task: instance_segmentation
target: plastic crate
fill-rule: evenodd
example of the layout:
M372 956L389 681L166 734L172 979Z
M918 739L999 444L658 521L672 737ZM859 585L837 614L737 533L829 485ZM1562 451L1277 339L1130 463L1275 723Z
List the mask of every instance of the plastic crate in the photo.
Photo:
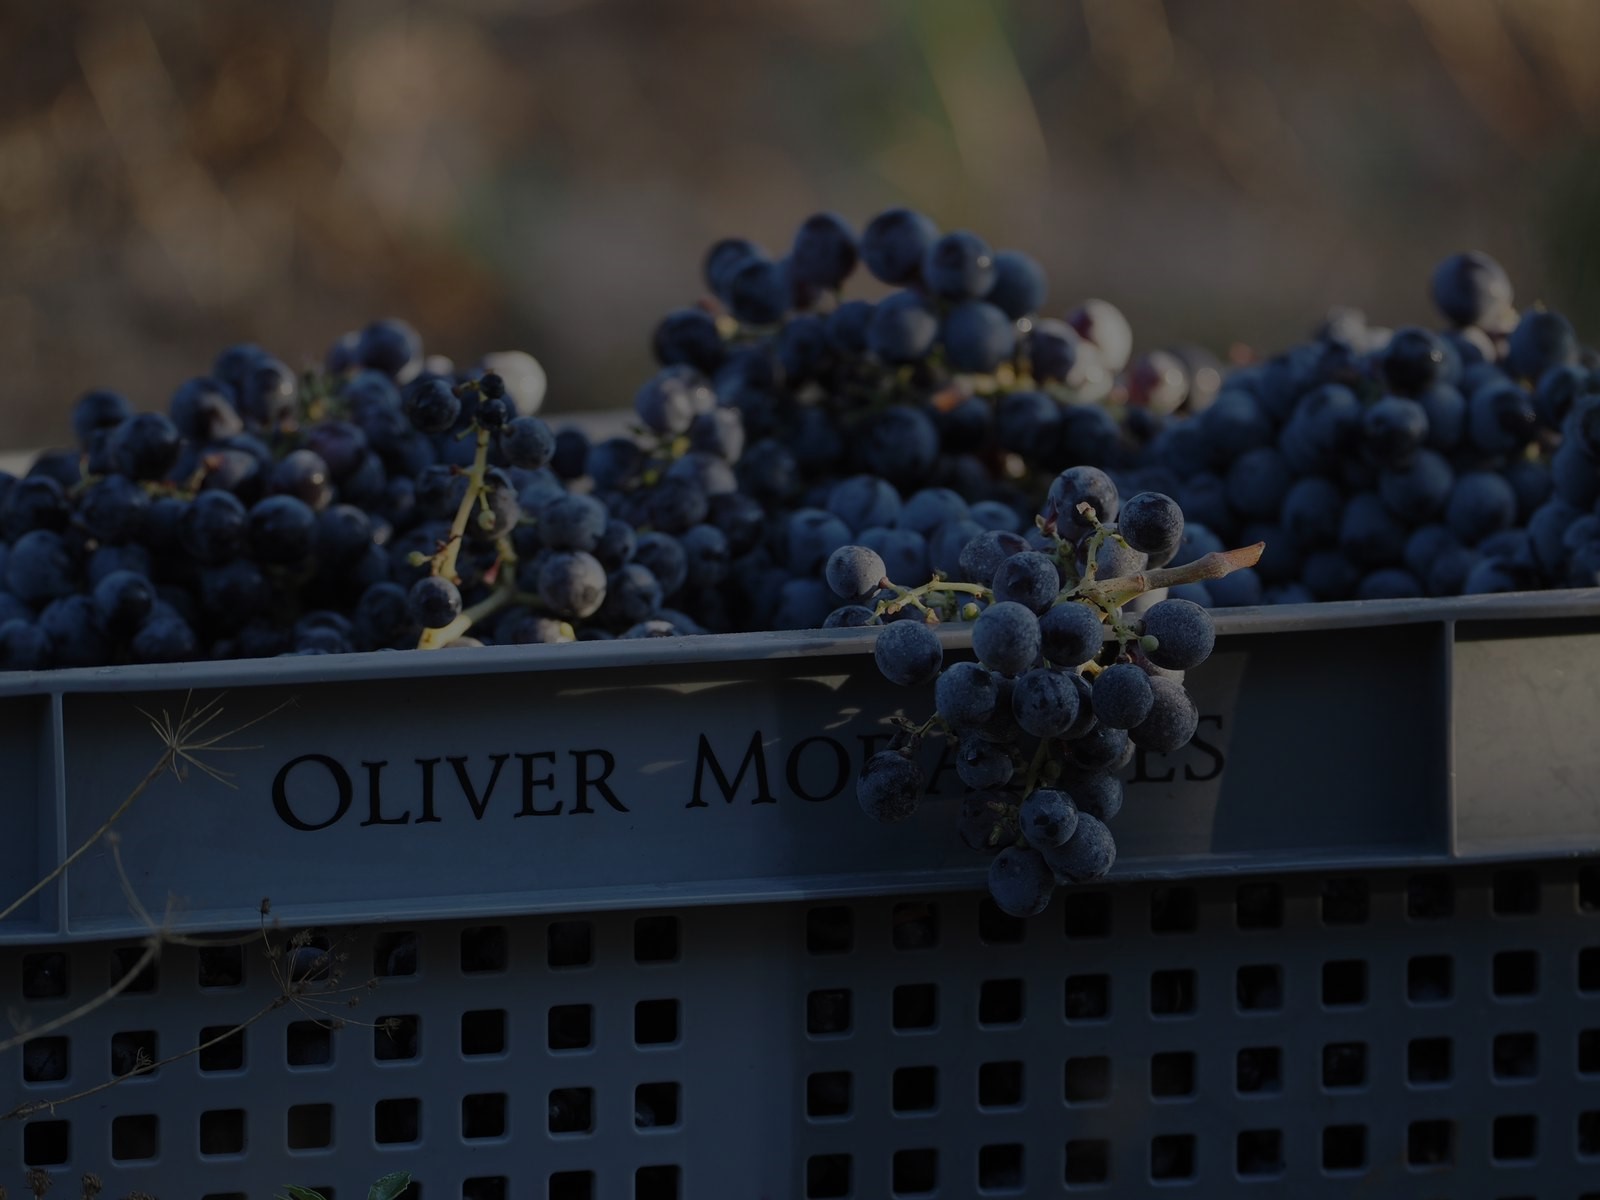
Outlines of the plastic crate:
M881 828L855 809L853 775L898 706L917 716L930 700L879 680L863 634L790 634L214 664L0 677L0 760L6 764L0 879L34 881L104 821L161 753L146 717L222 699L210 733L271 713L225 743L260 748L197 756L236 773L232 789L198 771L157 782L116 823L122 874L101 845L0 929L0 1002L37 1028L125 981L116 997L0 1059L0 1109L72 1096L135 1064L214 1042L203 1052L0 1129L0 1159L171 1197L266 1196L291 1181L359 1197L377 1174L410 1169L427 1197L903 1196L1153 1194L1187 1183L1203 1194L1600 1197L1600 655L1600 603L1589 592L1222 614L1216 655L1189 679L1203 715L1199 739L1181 754L1135 760L1109 883L1061 892L1042 917L1016 923L981 899L982 863L951 836L958 782L930 751L931 795L912 822ZM349 953L345 982L376 984L336 1031L292 1003L221 1039L280 992L262 947L164 946L155 968L126 980L147 928L134 904L191 933L254 929L265 896L276 919Z

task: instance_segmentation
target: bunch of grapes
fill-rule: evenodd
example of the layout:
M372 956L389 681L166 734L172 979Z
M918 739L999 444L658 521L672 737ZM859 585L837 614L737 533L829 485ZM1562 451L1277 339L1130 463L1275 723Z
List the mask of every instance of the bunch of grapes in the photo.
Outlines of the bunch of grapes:
M960 837L973 849L992 856L988 886L998 906L1015 917L1044 910L1056 885L1096 880L1111 870L1116 848L1107 824L1123 806L1120 772L1138 748L1171 753L1189 742L1197 727L1198 713L1183 685L1184 673L1209 657L1216 637L1209 613L1189 600L1168 596L1130 616L1124 606L1161 589L1225 577L1258 561L1262 546L1212 553L1186 567L1166 567L1183 540L1183 515L1171 497L1145 491L1122 501L1111 478L1097 468L1076 466L1056 476L1036 521L1037 540L994 531L968 541L960 558L967 583L937 577L913 588L891 582L882 557L865 545L841 546L828 559L826 576L834 592L851 602L835 611L835 625L884 625L874 643L875 663L891 683L933 687L936 710L924 723L905 723L894 745L868 759L858 779L857 796L864 811L880 821L898 821L914 813L926 782L915 756L922 739L941 735L957 743L956 771L968 788L959 822ZM933 628L943 617L970 621L975 661L947 662Z
M1516 312L1510 279L1490 256L1470 252L1444 259L1432 274L1430 290L1444 329L1370 327L1358 311L1337 310L1310 341L1229 374L1210 407L1145 424L1146 441L1124 480L1167 492L1179 501L1199 549L1234 541L1264 541L1268 548L1258 568L1196 589L1192 598L1212 606L1437 596L1596 585L1600 570L1600 353L1582 346L1566 318L1539 305Z

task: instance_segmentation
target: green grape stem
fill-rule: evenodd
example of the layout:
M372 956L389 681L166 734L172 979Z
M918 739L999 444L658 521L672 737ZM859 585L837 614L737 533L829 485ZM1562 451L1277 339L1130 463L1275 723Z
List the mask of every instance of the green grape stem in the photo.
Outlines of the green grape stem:
M1086 599L1107 610L1119 608L1132 599L1148 591L1222 578L1236 571L1254 566L1258 563L1265 548L1264 541L1248 546L1231 550L1209 553L1190 563L1176 568L1153 568L1131 575L1102 580L1085 579L1072 592L1072 597Z
M875 615L880 616L898 611L908 604L927 615L938 617L921 598L939 593L966 593L982 598L992 600L992 590L980 584L954 582L936 579L912 589L892 583L887 584L896 594L895 599L881 600L873 607Z

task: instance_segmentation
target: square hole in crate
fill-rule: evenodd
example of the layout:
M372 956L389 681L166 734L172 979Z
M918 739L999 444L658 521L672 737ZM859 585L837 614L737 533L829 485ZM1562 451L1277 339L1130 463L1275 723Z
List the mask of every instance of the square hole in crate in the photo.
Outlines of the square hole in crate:
M1247 1012L1280 1010L1283 1005L1282 967L1277 964L1255 964L1239 967L1236 973L1236 1002L1240 1011Z
M1353 1007L1365 1004L1367 997L1367 964L1363 959L1329 961L1322 965L1322 1002L1325 1007Z
M1538 955L1536 951L1504 951L1494 955L1492 966L1492 988L1495 996L1508 998L1536 995L1539 986Z
M979 1066L978 1083L978 1104L984 1108L1007 1108L1020 1106L1023 1102L1023 1090L1024 1068L1020 1060L984 1063Z
M1580 868L1578 879L1577 898L1579 911L1587 914L1600 912L1600 865L1588 865Z
M1578 1039L1578 1071L1584 1075L1600 1074L1600 1028L1581 1030Z
M549 1009L547 1020L547 1045L550 1050L561 1051L583 1049L593 1045L593 1006L585 1004L554 1005Z
M22 1080L28 1083L40 1083L64 1080L70 1072L70 1040L65 1036L47 1036L29 1039L22 1047Z
M1065 982L1065 1020L1070 1021L1104 1020L1109 1014L1110 979L1106 973L1068 976Z
M676 1044L679 1036L679 1001L671 998L638 1001L634 1008L634 1042L640 1046Z
M1495 1078L1503 1080L1530 1079L1538 1074L1538 1036L1532 1032L1500 1033L1494 1038L1492 1056L1492 1068Z
M978 1185L980 1190L1001 1192L1022 1190L1025 1184L1024 1163L1024 1149L1021 1143L1008 1143L980 1146L978 1160Z
M814 955L844 954L852 950L854 916L852 908L845 905L833 905L809 909L806 915L806 937L807 953Z
M1189 969L1168 969L1152 972L1150 984L1150 1013L1155 1016L1183 1016L1192 1014L1196 1011L1197 997L1197 986L1196 971Z
M1245 1095L1281 1092L1282 1088L1282 1050L1278 1047L1252 1047L1239 1050L1236 1056L1236 1091Z
M1111 928L1111 898L1108 893L1100 891L1080 891L1072 889L1063 892L1064 930L1065 936L1071 939L1095 939L1109 936Z
M936 1190L938 1182L938 1153L936 1148L897 1150L892 1158L891 1193L896 1196L929 1194Z
M1111 1088L1111 1059L1106 1056L1086 1056L1067 1059L1064 1072L1064 1092L1066 1104L1080 1104L1101 1102L1109 1097Z
M817 1036L847 1034L851 1028L851 991L844 988L814 990L808 994L806 1008L806 1027L809 1034Z
M197 985L202 988L224 988L241 986L244 981L244 960L243 947L238 945L224 946L207 946L199 948L196 953Z
M893 1112L900 1113L933 1111L938 1105L938 1075L937 1068L930 1066L898 1068L893 1072L891 1086L891 1100Z
M506 1200L509 1195L509 1179L504 1176L480 1176L462 1180L462 1200Z
M1236 1170L1238 1175L1247 1178L1276 1176L1285 1171L1282 1131L1272 1129L1258 1130L1241 1130L1236 1137Z
M978 929L980 940L987 944L1017 944L1022 942L1026 934L1027 920L1008 915L998 908L990 897L985 896L979 903Z
M461 1138L469 1140L494 1138L504 1136L507 1130L507 1095L503 1093L474 1093L463 1096L461 1104Z
M636 1128L668 1128L679 1124L680 1084L673 1081L639 1084L635 1090L634 1114Z
M418 967L418 940L415 932L407 930L379 934L374 940L373 957L373 974L377 977L390 978L416 975Z
M681 1168L673 1163L640 1167L635 1171L633 1200L681 1200Z
M1323 881L1321 893L1321 918L1325 925L1355 925L1365 923L1369 918L1370 908L1369 889L1365 879L1358 877L1335 877Z
M142 1076L158 1073L152 1067L159 1057L157 1033L153 1030L119 1032L112 1035L110 1049L111 1074L118 1077L125 1076L138 1071Z
M593 1171L561 1171L551 1175L548 1181L547 1200L594 1200L595 1177Z
M1533 1160L1537 1154L1537 1118L1531 1115L1510 1115L1495 1117L1492 1128L1492 1156L1495 1161L1508 1162Z
M828 1118L846 1116L851 1112L852 1088L852 1077L850 1071L828 1071L812 1073L808 1076L806 1086L806 1107L807 1115L814 1118Z
M591 922L580 920L561 920L550 923L546 930L546 964L553 969L565 969L589 966L594 962L593 929Z
M1150 929L1154 934L1193 933L1198 928L1199 906L1197 889L1191 886L1158 886L1150 892Z
M806 1162L806 1200L845 1197L851 1193L851 1157L847 1154L812 1155Z
M287 1149L292 1150L310 1150L327 1148L332 1145L334 1110L332 1104L324 1103L292 1105L287 1111Z
M1196 1138L1189 1134L1167 1134L1157 1136L1151 1139L1150 1175L1156 1181L1194 1178L1196 1162Z
M594 1089L585 1087L554 1088L548 1093L547 1124L549 1132L563 1134L588 1134L594 1129L593 1114Z
M1076 1139L1066 1143L1064 1181L1067 1189L1091 1187L1109 1182L1111 1177L1111 1165L1110 1142L1099 1139Z
M1580 951L1578 965L1578 990L1582 993L1589 994L1600 992L1600 946L1584 948Z
M1414 1085L1433 1085L1449 1083L1453 1074L1451 1038L1445 1037L1412 1039L1408 1044L1407 1067L1407 1081Z
M499 1054L506 1050L506 1028L507 1012L501 1009L463 1011L460 1022L460 1039L461 1053L465 1056L475 1056Z
M1153 1054L1150 1061L1150 1088L1152 1096L1159 1099L1168 1099L1192 1096L1195 1090L1196 1071L1194 1053L1185 1051L1170 1051Z
M1407 885L1407 913L1412 920L1437 920L1451 917L1454 913L1454 885L1449 875L1441 872L1429 872L1410 876Z
M1327 1089L1348 1089L1362 1087L1367 1081L1367 1045L1361 1042L1341 1042L1325 1044L1322 1051L1322 1084Z
M1235 891L1235 915L1237 927L1242 930L1261 930L1281 928L1283 916L1282 886L1275 882L1256 881L1238 885Z
M898 985L892 992L892 1027L897 1030L920 1030L936 1028L938 1021L937 986L932 983Z
M1577 1153L1583 1157L1591 1157L1600 1156L1600 1110L1590 1110L1579 1113L1578 1126Z
M200 1070L242 1070L245 1065L245 1031L235 1026L204 1026L195 1040L198 1050L195 1059Z
M1492 892L1492 908L1495 915L1533 915L1539 913L1541 885L1539 872L1535 869L1525 868L1499 870L1493 875Z
M31 1167L44 1167L65 1164L70 1157L70 1123L66 1120L38 1120L25 1123L22 1132L24 1164Z
M109 986L115 987L132 973L133 977L122 990L126 994L154 993L158 987L158 964L156 958L152 957L142 963L148 952L144 946L118 947L111 951Z
M1414 1004L1437 1004L1449 1001L1453 994L1453 959L1448 955L1426 955L1409 958L1407 966L1407 999Z
M373 1134L375 1142L381 1145L417 1143L420 1139L420 1120L421 1112L420 1099L412 1097L382 1099L375 1103L373 1113Z
M503 926L477 926L463 929L459 937L461 971L468 974L502 972L508 968L509 960L507 929Z
M1020 979L985 980L981 985L978 1010L978 1020L981 1025L1009 1025L1021 1023L1024 1013L1024 982Z
M159 1120L155 1114L132 1114L113 1118L111 1125L111 1155L113 1160L119 1162L151 1160L159 1155Z
M1430 1119L1409 1123L1407 1134L1407 1161L1409 1165L1422 1167L1452 1165L1455 1158L1455 1124L1447 1119Z
M1367 1143L1367 1130L1363 1125L1348 1124L1325 1127L1322 1132L1322 1166L1325 1171L1332 1172L1361 1171L1366 1165Z
M21 955L21 991L24 999L46 999L67 996L69 989L69 960L63 952L44 952Z
M286 1064L291 1067L317 1067L330 1065L333 1059L332 1030L318 1021L303 1020L291 1022L286 1029Z
M892 945L897 950L918 950L935 948L939 943L939 910L935 903L921 901L896 903L892 909L891 929Z
M634 958L636 963L646 964L676 962L680 956L680 923L678 917L670 915L637 918L634 923Z
M201 1155L231 1155L243 1153L245 1146L246 1114L243 1109L220 1109L201 1112L199 1119L199 1146Z
M380 1061L410 1060L418 1057L420 1042L419 1017L414 1014L381 1016L374 1022L373 1035L374 1042L373 1051L375 1060Z

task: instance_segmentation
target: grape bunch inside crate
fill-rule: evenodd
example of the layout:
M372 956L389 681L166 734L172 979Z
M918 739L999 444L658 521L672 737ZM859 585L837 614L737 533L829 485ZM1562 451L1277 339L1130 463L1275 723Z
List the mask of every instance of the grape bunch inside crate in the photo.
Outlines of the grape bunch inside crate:
M924 747L929 793L910 821L879 826L858 810L853 781L907 699L874 668L871 631L750 635L450 652L20 674L0 679L0 751L7 783L0 874L16 896L96 833L173 744L183 749L79 860L0 923L0 997L20 1027L4 1058L0 1160L69 1179L94 1171L115 1194L266 1197L289 1181L353 1196L386 1171L411 1170L423 1195L579 1197L1157 1194L1180 1182L1220 1195L1263 1181L1300 1196L1595 1196L1600 1162L1600 751L1591 732L1600 668L1600 608L1588 592L1219 614L1216 654L1188 680L1202 717L1197 739L1175 755L1141 753L1128 767L1117 864L1106 882L1062 889L1038 918L1007 918L983 893L984 867L951 831L963 789L937 746ZM946 631L946 652L959 659L971 638Z

